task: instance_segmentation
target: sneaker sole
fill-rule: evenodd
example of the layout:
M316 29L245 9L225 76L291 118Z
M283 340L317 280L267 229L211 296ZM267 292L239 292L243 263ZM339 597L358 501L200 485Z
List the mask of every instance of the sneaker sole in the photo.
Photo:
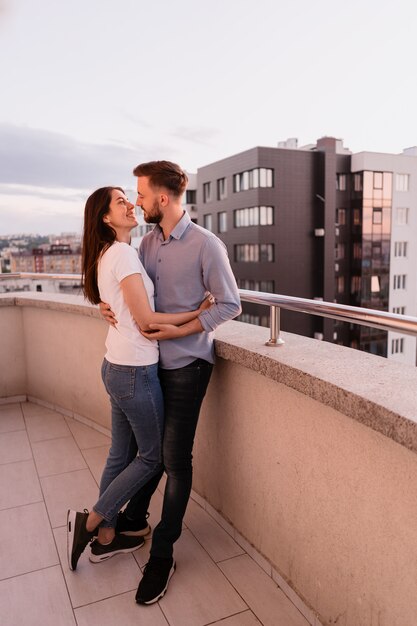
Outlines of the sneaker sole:
M68 510L67 517L67 557L69 569L74 572L74 569L71 562L72 558L72 550L74 537L76 514L77 512L73 510Z
M144 541L143 543L139 545L132 548L121 549L113 552L100 555L96 555L91 553L89 557L90 562L95 563L99 563L109 559L120 554L125 554L133 552L139 549L145 545Z
M165 587L160 593L158 596L152 599L147 601L143 601L136 599L136 602L139 604L146 605L150 605L157 602L164 596L166 592L171 578L175 572L176 568L176 563L174 559L174 561L168 576L167 582Z

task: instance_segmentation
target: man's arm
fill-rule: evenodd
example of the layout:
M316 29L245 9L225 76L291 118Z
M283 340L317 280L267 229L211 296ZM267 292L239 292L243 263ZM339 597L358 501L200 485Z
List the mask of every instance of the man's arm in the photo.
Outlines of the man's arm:
M235 278L231 269L226 247L217 237L209 237L202 252L202 261L203 281L206 289L211 293L215 300L215 304L208 310L202 312L198 318L203 328L207 332L214 331L219 325L238 316L241 312L241 307L239 294Z

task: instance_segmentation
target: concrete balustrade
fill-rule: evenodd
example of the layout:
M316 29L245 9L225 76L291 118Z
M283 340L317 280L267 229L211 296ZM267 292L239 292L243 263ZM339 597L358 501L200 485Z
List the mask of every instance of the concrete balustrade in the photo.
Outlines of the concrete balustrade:
M416 626L417 614L417 369L342 347L284 333L285 347L267 348L268 330L230 321L216 332L218 360L204 405L195 444L194 490L221 515L226 528L254 546L264 567L290 595L292 589L310 610L309 619L313 625L315 612L322 624L345 626ZM95 309L76 297L44 294L5 295L0 297L0 399L28 396L102 428L109 428L110 415L108 401L100 377L106 327Z

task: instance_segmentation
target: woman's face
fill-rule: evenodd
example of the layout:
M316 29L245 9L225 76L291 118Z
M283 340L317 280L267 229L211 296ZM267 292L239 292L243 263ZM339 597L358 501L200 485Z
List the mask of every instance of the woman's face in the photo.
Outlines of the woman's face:
M114 229L121 228L130 230L136 226L137 226L138 222L135 215L134 206L127 198L123 192L117 189L113 189L111 192L111 199L108 212L104 217L104 221L110 224Z

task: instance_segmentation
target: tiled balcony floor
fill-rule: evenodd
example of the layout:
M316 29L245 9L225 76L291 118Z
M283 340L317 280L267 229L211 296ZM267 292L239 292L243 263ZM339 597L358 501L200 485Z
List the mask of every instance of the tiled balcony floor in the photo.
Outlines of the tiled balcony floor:
M177 570L171 581L168 593L159 603L148 607L138 606L133 599L143 567L147 560L150 542L133 554L117 556L102 564L91 564L88 559L88 547L82 556L76 572L69 571L66 558L66 513L68 508L82 509L91 507L97 498L99 477L108 451L109 440L105 435L51 410L33 403L0 404L0 623L5 626L101 626L202 626L212 624L224 626L307 626L308 622L273 581L196 501L190 500L182 535L176 546ZM154 527L159 518L162 499L162 492L157 490L151 505L150 523Z

